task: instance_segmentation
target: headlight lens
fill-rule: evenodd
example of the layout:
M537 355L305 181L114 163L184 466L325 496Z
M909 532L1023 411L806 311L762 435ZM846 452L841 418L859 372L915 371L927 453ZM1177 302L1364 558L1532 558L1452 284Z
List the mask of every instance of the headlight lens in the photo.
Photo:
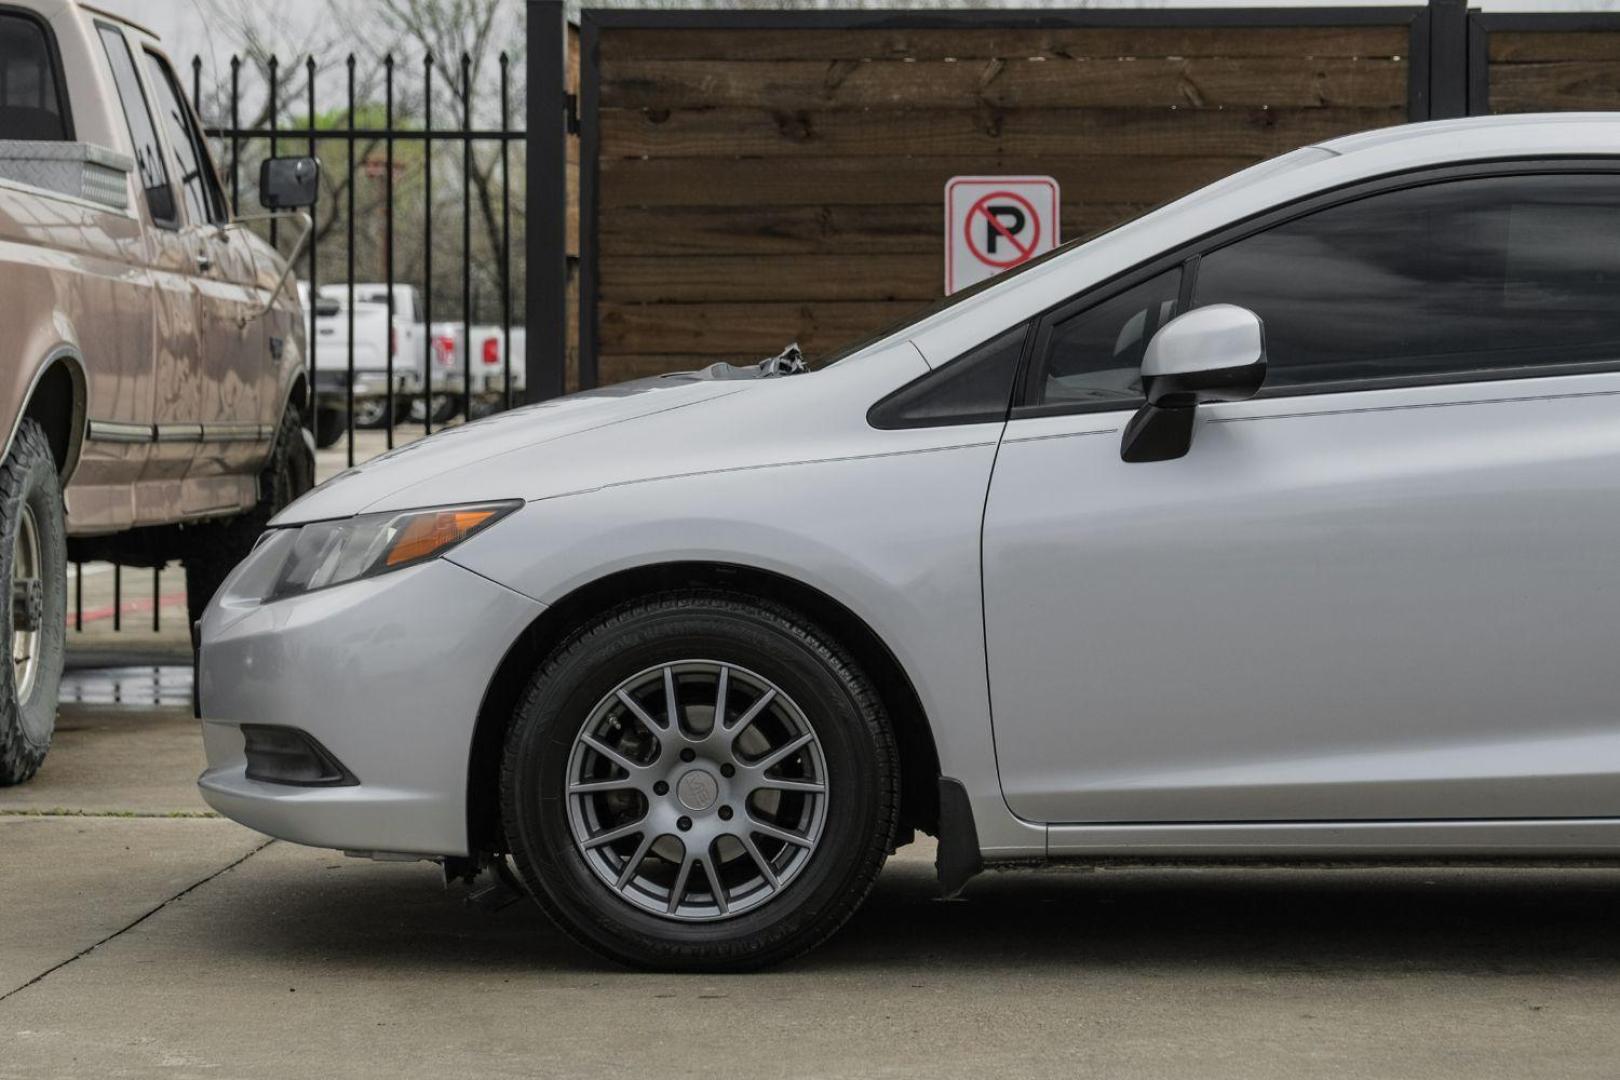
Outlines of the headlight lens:
M311 523L298 528L266 600L286 598L396 570L435 558L523 505L519 501L364 515L346 519Z

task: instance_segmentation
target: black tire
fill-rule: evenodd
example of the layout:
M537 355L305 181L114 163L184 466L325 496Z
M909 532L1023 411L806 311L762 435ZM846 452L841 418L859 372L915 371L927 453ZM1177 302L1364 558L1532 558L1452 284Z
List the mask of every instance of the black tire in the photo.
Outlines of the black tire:
M892 733L871 683L834 641L790 609L740 595L707 591L663 594L626 604L575 633L542 663L516 709L503 757L500 791L508 849L525 886L544 911L571 937L600 954L628 965L659 970L734 971L753 969L795 957L826 939L852 915L873 885L895 837L899 801L897 757ZM763 903L727 918L699 922L674 920L639 907L619 895L592 870L574 841L564 789L576 735L596 704L624 680L653 666L697 657L754 671L778 686L798 704L820 741L830 797L819 841L799 874Z
M327 449L337 444L347 433L347 409L334 406L317 406L314 430L315 443L318 449Z
M191 544L185 560L188 616L195 624L226 577L250 551L271 518L314 485L314 461L302 429L302 418L296 404L289 403L279 426L272 449L258 480L259 501L253 509L227 521L205 527Z
M39 630L33 646L34 663L25 693L21 693L14 663L0 664L0 786L19 784L33 777L44 760L53 736L65 647L67 591L66 584L66 539L63 497L56 464L45 431L32 419L22 421L10 451L0 468L0 579L13 581L19 533L25 514L32 519L38 570L38 588L28 587L22 613L15 598L3 606L3 638L10 646L20 615Z
M388 406L386 397L377 397L357 400L355 408L355 428L365 430L380 430L387 427L388 413ZM409 417L410 403L401 396L394 399L393 420L396 426Z
M434 393L431 398L432 404L431 422L436 426L441 425L457 417L460 413L460 395L455 393ZM419 395L412 404L410 418L416 422L423 422L427 417L427 406Z

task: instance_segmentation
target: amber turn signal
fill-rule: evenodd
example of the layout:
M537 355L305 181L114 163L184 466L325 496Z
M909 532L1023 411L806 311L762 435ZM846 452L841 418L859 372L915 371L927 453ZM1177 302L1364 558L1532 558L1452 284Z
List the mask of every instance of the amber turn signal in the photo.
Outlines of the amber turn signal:
M500 512L494 508L447 510L422 514L411 519L390 545L385 560L385 566L392 567L430 557L445 548L458 543Z

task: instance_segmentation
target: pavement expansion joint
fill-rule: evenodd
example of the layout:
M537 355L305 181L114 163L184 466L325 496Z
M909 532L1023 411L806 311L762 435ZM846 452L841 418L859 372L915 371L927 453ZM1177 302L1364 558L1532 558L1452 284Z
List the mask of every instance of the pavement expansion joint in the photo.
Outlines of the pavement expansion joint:
M210 873L149 909L122 927L103 937L8 992L0 995L0 1004L19 994L140 925L164 909L200 888L241 865L276 842L274 839L267 838L248 852Z

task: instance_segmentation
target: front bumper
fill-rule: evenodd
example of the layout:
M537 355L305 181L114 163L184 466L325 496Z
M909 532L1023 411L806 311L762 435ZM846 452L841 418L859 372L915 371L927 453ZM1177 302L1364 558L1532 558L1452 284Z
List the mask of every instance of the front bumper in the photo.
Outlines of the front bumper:
M493 673L513 641L544 610L541 604L442 559L381 576L266 604L236 596L232 587L253 577L252 555L216 596L200 623L198 694L208 766L198 784L207 803L229 818L276 837L310 845L360 851L438 855L468 855L466 783L476 716ZM289 726L311 734L359 782L337 786L299 786L248 779L241 724Z

